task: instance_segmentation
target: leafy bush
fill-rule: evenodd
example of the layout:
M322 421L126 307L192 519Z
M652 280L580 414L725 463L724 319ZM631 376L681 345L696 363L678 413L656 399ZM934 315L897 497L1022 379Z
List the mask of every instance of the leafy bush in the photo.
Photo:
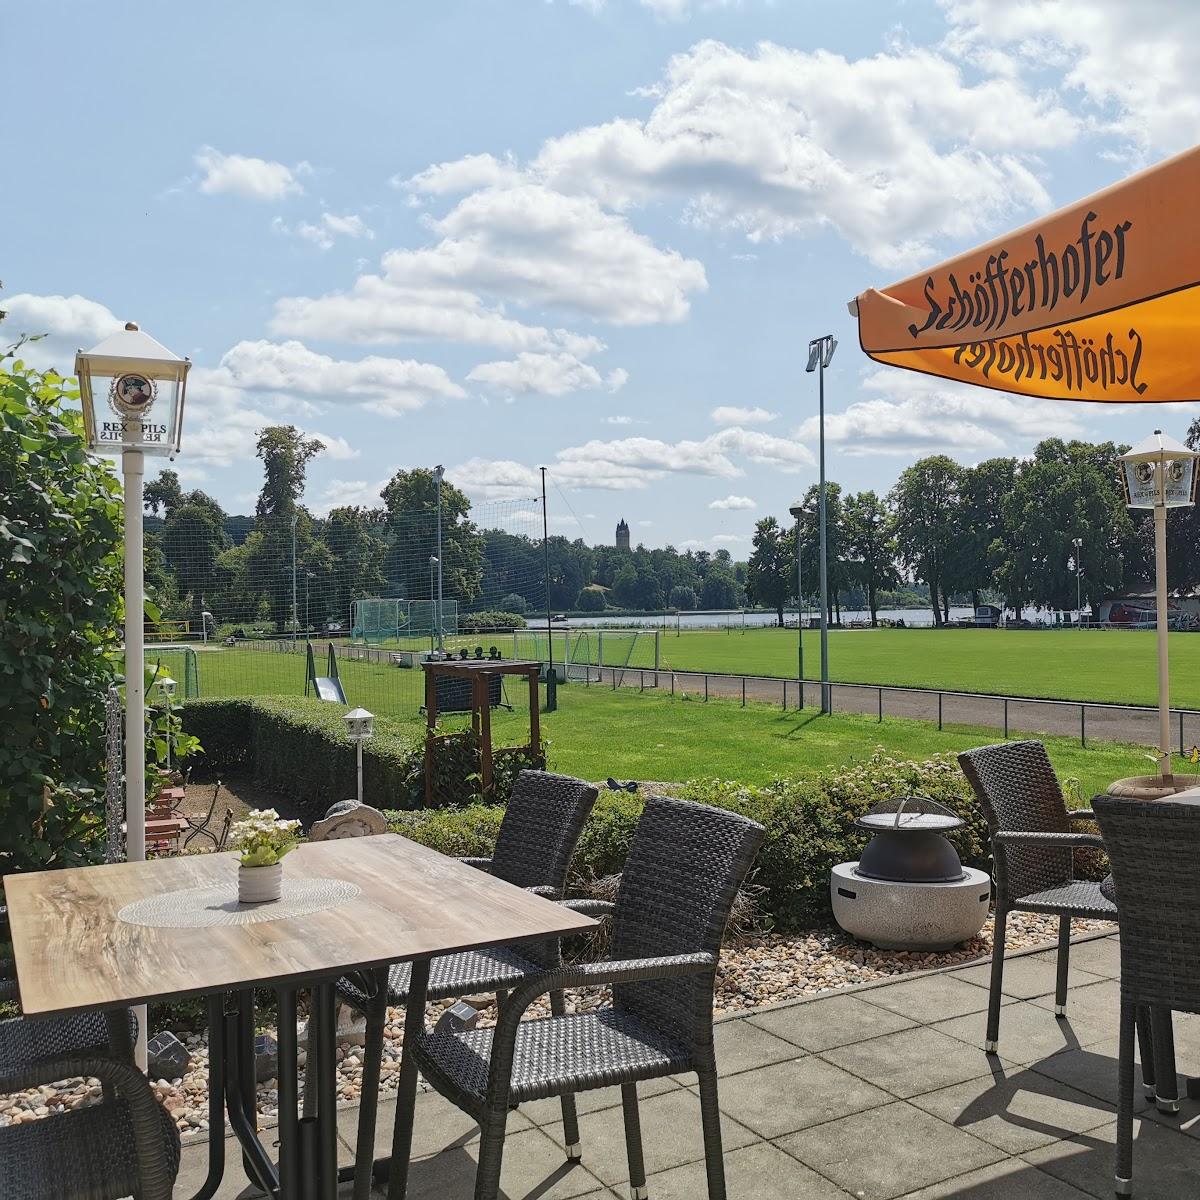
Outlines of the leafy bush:
M346 739L341 707L306 698L276 697L187 701L182 711L183 728L204 744L206 765L214 772L249 771L257 783L279 794L282 802L307 828L335 802L357 796L356 747ZM382 809L415 809L424 806L424 737L408 722L385 716L375 716L374 736L363 745L364 801ZM434 756L434 807L451 807L481 802L478 743L470 729L439 737ZM544 757L499 748L494 755L494 795L507 800L516 773L524 766L544 764Z
M685 585L676 585L670 589L668 604L670 608L685 611L690 611L696 609L698 605L698 597L696 592L692 587Z
M114 678L121 620L122 573L120 485L111 468L88 455L80 415L66 404L79 396L71 380L27 370L19 360L5 366L0 354L0 610L5 635L0 641L0 709L6 714L0 748L0 859L8 872L93 862L103 850L104 695Z
M528 607L528 603L525 597L520 594L514 592L506 595L500 600L500 611L524 615L527 611Z
M581 591L577 600L577 609L582 612L602 612L606 607L606 600L604 592L599 587L589 586Z
M830 922L829 871L837 863L856 859L869 837L852 822L877 801L908 795L925 795L949 806L967 822L951 836L965 865L988 867L986 824L952 756L940 756L925 762L904 762L879 753L862 765L800 779L780 779L760 788L716 780L695 780L684 787L684 797L742 813L763 824L768 834L755 866L753 881L759 888L763 919L781 931L792 931ZM590 892L595 882L622 870L643 805L642 798L626 793L602 793L584 830L573 863L572 890ZM476 805L454 811L388 814L392 829L447 854L490 855L503 810L496 805Z
M462 615L459 621L459 632L464 633L474 633L498 631L508 631L525 628L527 623L524 616L516 612L494 611L490 610Z

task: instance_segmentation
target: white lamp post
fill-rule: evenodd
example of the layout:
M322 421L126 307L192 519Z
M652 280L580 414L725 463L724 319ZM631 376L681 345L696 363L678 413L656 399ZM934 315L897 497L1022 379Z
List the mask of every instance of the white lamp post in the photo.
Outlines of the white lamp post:
M345 714L343 718L349 738L356 742L357 758L357 799L360 804L364 803L363 782L363 742L373 736L373 714L359 706Z
M173 705L173 699L177 686L176 682L168 674L158 680L157 685L165 700L167 708L167 771L171 771L171 764Z
M1163 785L1173 786L1169 719L1168 618L1166 543L1166 512L1170 508L1191 506L1195 500L1196 480L1195 461L1200 455L1156 429L1153 435L1139 443L1119 459L1123 468L1122 478L1128 507L1136 509L1154 509L1158 669L1159 744L1159 767Z
M173 457L179 452L189 364L130 322L87 352L77 351L75 364L89 449L122 458L124 517L125 692L126 716L125 769L126 795L126 858L132 862L145 859L144 626L143 501L144 455ZM145 1009L140 1010L137 1062L145 1069Z

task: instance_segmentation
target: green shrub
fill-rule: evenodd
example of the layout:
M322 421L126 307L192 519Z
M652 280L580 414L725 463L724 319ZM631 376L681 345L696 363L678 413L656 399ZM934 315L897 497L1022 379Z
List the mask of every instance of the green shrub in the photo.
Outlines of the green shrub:
M756 861L753 882L761 889L760 906L765 921L785 933L830 922L829 871L837 863L856 859L869 837L852 822L876 802L895 797L920 794L938 800L963 817L967 824L950 836L965 864L988 868L986 825L952 756L940 756L925 762L904 762L879 753L860 766L799 779L780 779L762 787L748 787L721 780L694 780L683 789L684 797L741 813L764 825L767 837ZM581 837L573 863L571 889L578 891L597 880L621 872L644 804L639 795L602 792ZM498 806L477 805L453 811L388 814L392 829L447 854L490 855L503 810Z
M515 612L493 611L482 611L461 616L459 620L459 632L465 634L480 632L507 631L525 628L527 623L524 616Z
M204 763L214 773L249 771L257 783L285 797L287 811L301 820L306 828L336 802L357 795L356 747L346 739L341 707L312 699L276 697L199 700L187 701L182 710L183 727L205 746ZM424 740L409 723L385 716L375 716L374 736L364 744L363 767L364 801L381 809L402 810L421 808L425 803ZM470 729L438 738L434 761L433 807L469 805L481 801L478 742ZM494 758L494 796L507 799L516 773L526 765L544 766L544 757L515 749L497 749Z

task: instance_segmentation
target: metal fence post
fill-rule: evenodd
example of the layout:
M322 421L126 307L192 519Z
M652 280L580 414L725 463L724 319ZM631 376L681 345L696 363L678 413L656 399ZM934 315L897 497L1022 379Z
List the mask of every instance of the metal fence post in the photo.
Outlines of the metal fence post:
M744 708L746 704L746 678L744 675L741 679L741 706Z
M706 703L708 700L709 686L708 677L707 672L704 676L705 694L704 699Z
M1009 736L1009 702L1006 696L1003 702L1003 737L1007 740Z
M881 686L878 690L878 722L882 724L883 716L883 689Z
M670 675L671 681L671 696L673 697L675 694L675 673L672 671Z
M787 698L787 680L783 679L782 698L782 708L785 713L787 710L787 706L786 702Z
M943 693L939 692L938 695L938 727L939 731L943 731Z
M641 669L639 669L639 691L644 693L644 671Z
M1086 706L1081 704L1080 707L1080 730L1081 746L1086 749Z
M1181 756L1184 754L1184 715L1183 710L1180 710L1179 714L1179 752Z

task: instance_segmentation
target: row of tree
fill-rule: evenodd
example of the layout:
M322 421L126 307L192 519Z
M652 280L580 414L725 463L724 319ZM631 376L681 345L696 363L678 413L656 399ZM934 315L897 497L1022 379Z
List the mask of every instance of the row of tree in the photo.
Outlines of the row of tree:
M1145 585L1153 573L1152 523L1126 507L1117 459L1127 446L1049 439L1039 443L1030 459L997 457L966 468L944 455L925 457L904 470L885 498L870 490L844 495L837 482L826 484L829 619L838 620L842 599L852 587L862 592L875 624L880 592L907 577L927 587L935 624L947 622L952 598L978 603L985 592L1019 616L1025 607L1073 610L1079 597L1086 608L1112 592ZM805 598L819 595L819 494L815 485L804 495L798 520L767 517L757 522L747 576L747 593L752 603L776 609L781 624L784 610L802 592ZM1200 584L1200 519L1195 508L1172 509L1168 519L1168 552L1173 590ZM1190 426L1186 443L1200 448L1200 419Z

